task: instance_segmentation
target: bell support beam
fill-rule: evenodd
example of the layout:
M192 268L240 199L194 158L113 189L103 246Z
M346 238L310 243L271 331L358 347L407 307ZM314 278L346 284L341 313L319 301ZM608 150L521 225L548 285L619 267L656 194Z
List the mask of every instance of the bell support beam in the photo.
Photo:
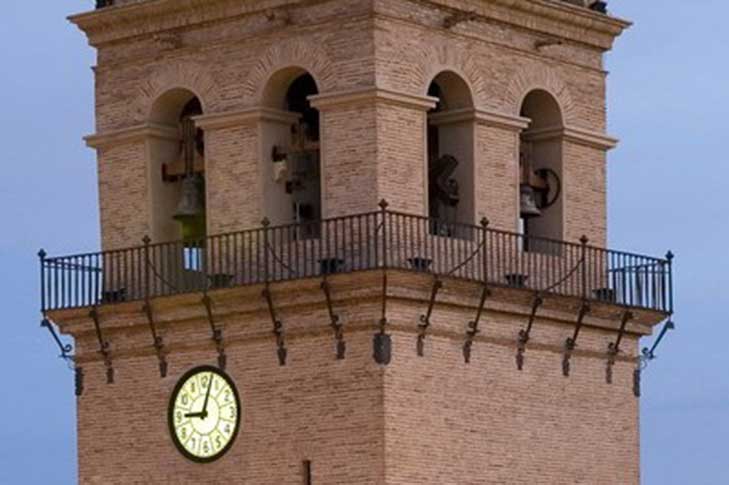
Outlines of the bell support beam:
M480 331L479 327L485 308L486 299L492 294L486 284L483 284L478 307L475 319L471 321L467 325L467 329L465 339L463 346L463 352L464 360L466 364L470 363L473 343L475 338Z
M570 363L572 355L577 345L577 341L581 330L583 326L585 316L592 310L586 301L583 301L580 307L574 332L572 337L567 338L565 342L565 346L562 364L563 375L567 378L570 374L570 370L571 366Z
M225 351L223 331L222 329L216 326L214 318L213 308L213 301L206 293L201 300L205 308L212 335L212 340L214 341L218 355L218 367L223 370L225 370L227 363L227 357Z
M335 313L333 308L330 285L325 275L324 281L321 284L321 288L325 296L326 303L331 326L333 330L336 344L336 354L337 360L343 360L346 355L346 343L344 339L343 324L341 323L340 316Z
M431 324L431 319L438 293L443 287L443 283L437 276L434 280L431 291L428 308L426 313L420 316L420 322L418 326L419 333L417 339L417 356L424 357L424 345L427 334L427 331Z
M101 329L100 320L97 308L95 307L89 312L89 317L93 320L94 326L100 349L99 352L102 355L106 369L106 376L107 384L114 384L114 371L109 341L105 340Z
M270 288L271 287L267 284L262 294L263 298L266 300L273 327L273 333L276 340L278 361L280 366L286 366L288 351L286 347L284 327L282 322L277 317Z
M152 305L150 301L146 301L142 309L147 318L150 329L153 339L153 346L158 356L160 377L164 379L167 375L168 367L164 351L164 343L162 338L157 331L157 325L154 316Z
M538 292L534 298L528 323L525 329L520 330L517 341L517 350L516 361L518 370L523 370L524 360L524 354L526 350L526 346L530 339L530 336L536 317L539 308L543 305L544 301L543 297Z
M606 382L611 385L613 381L613 368L616 362L617 357L620 351L620 345L625 334L628 322L633 319L634 316L632 312L626 310L621 317L621 323L616 341L612 342L608 345L608 356L606 370Z

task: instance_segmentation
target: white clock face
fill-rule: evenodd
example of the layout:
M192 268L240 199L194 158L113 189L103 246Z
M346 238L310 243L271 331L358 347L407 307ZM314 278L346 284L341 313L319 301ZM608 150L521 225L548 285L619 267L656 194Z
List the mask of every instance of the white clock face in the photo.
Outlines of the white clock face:
M185 374L178 383L171 397L169 413L169 424L173 440L181 453L191 460L204 463L213 461L219 458L229 450L233 443L237 434L240 421L240 400L233 382L228 375L216 368L207 366L194 369Z

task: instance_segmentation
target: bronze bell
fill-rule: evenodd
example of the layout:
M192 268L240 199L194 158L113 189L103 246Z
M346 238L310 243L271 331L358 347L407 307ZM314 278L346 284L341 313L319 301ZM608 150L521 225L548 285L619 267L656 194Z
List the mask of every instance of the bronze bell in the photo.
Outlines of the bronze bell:
M526 219L538 217L543 215L537 205L535 188L528 184L523 182L520 186L520 213L522 218Z
M182 180L181 197L173 218L181 224L182 236L183 240L187 241L204 239L206 230L205 213L205 204L204 181L203 176L199 174L192 174L187 176Z

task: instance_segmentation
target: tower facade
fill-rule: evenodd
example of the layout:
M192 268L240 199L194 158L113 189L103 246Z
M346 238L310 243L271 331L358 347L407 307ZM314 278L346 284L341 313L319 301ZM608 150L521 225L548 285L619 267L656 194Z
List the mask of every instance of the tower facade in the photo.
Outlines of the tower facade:
M546 483L639 484L639 340L671 314L671 260L606 250L606 154L617 142L606 134L604 54L628 23L577 2L552 0L322 0L205 0L117 0L71 18L98 51L96 75L96 133L86 140L97 151L103 252L65 257L42 257L43 309L47 320L75 339L80 483L415 484ZM206 435L195 426L205 421L212 380L200 381L183 423L176 427L174 406L186 372L203 364L222 371L237 389L239 426L229 445L215 457L217 434Z

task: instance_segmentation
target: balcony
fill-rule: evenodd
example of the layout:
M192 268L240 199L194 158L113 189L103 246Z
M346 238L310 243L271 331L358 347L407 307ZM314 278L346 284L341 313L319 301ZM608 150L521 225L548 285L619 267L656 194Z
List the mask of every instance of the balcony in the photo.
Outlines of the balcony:
M479 225L445 223L424 217L387 210L385 203L382 210L309 223L272 227L265 223L257 229L208 237L204 240L151 244L111 251L49 258L41 251L41 299L43 312L118 304L183 294L204 293L229 288L270 284L287 281L331 277L337 274L373 271L398 271L425 274L444 280L456 279L496 288L568 298L664 315L672 314L672 254L663 259L589 246L586 240L576 243L532 237L489 228L486 221Z

